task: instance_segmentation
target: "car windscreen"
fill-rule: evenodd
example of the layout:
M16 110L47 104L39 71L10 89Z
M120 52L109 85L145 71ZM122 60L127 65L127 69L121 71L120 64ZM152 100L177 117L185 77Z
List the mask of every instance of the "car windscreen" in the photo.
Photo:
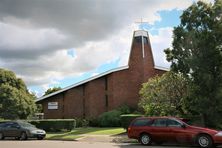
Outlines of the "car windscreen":
M170 127L182 127L183 124L185 124L180 121L176 119L168 119L167 122L167 126Z

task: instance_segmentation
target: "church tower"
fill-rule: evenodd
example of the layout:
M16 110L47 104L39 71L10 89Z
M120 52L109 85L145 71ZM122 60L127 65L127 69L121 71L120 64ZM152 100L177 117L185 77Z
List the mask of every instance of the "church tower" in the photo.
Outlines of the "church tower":
M132 69L139 71L141 74L141 81L142 83L147 82L149 78L154 76L155 74L156 76L156 72L154 68L154 61L152 52L151 45L148 32L144 30L136 30L138 31L134 31L134 33L132 43L130 56L128 66L129 64L129 68Z
M160 75L165 72L165 70L157 68L155 65L150 41L148 32L144 30L136 30L138 31L134 31L133 36L130 54L129 61L128 60L129 70L136 71L141 74L138 74L141 79L141 83L147 82L149 78L153 77L158 74ZM135 74L137 72L133 73Z
M121 106L122 104L126 104L129 106L136 108L140 99L139 92L142 87L142 84L148 81L148 79L153 77L156 75L161 75L165 72L164 70L160 70L156 68L155 67L152 51L149 36L147 31L143 30L136 30L138 31L134 31L131 46L129 58L128 63L128 69L123 70L112 74L111 77L114 83L109 83L114 85L111 86L112 92L109 100L113 100L112 108L115 107Z

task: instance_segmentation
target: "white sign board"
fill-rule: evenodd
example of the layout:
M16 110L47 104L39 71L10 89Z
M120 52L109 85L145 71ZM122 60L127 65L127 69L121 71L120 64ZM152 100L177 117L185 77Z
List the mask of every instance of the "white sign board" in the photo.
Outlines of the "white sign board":
M58 109L58 102L48 102L48 109Z

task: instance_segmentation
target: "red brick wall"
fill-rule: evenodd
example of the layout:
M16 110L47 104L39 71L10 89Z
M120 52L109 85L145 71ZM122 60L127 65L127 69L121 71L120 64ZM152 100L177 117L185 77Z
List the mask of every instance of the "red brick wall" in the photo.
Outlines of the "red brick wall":
M105 87L105 77L101 77L101 78L91 81L83 85L73 88L62 93L51 97L43 101L42 101L44 113L44 117L47 118L67 118L82 117L86 116L87 117L92 117L97 116L106 111L107 111L107 109L105 105L105 96L106 92ZM48 110L48 102L58 102L59 106L60 107L56 110Z
M74 88L73 88L69 90L64 93L64 118L68 118L81 117L83 116L83 86L79 86Z
M58 94L45 100L41 102L43 107L44 114L44 118L47 118L45 119L50 118L52 119L57 118L61 118L62 120L63 116L63 94L61 93L62 94ZM48 110L48 102L58 102L58 109L54 110Z
M85 109L86 117L92 117L97 116L106 111L105 100L105 93L106 95L105 86L105 77L101 77L101 78L88 82L85 86Z

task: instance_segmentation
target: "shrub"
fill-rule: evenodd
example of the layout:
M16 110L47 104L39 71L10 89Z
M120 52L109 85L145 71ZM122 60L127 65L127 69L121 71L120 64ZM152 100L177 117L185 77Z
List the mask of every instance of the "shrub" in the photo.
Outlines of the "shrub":
M90 118L89 121L89 126L92 127L99 127L100 126L99 119L97 118Z
M219 130L222 130L222 124L218 124L216 128Z
M127 114L131 113L133 109L127 106L128 105L123 105L119 107L115 110L117 110L121 112L121 114Z
M133 119L135 119L135 118L143 116L144 115L138 114L125 114L120 116L121 120L121 126L125 129L127 129Z
M119 127L121 126L121 122L120 115L124 114L128 114L133 112L134 111L136 110L132 108L131 108L126 105L123 105L111 111L103 113L103 114L99 116L98 120L95 119L91 121L94 121L90 123L92 123L92 124L101 126L102 127Z
M113 111L106 112L99 116L99 123L101 127L119 127L121 125L120 122L120 118L121 112L117 110L111 110Z
M27 121L30 123L34 125L38 128L44 129L45 131L50 132L66 131L70 131L76 127L76 120L74 119L48 119L44 120L33 120Z
M203 116L197 115L187 115L189 116L184 116L183 115L182 120L188 124L198 126L204 127L204 123L202 117Z

